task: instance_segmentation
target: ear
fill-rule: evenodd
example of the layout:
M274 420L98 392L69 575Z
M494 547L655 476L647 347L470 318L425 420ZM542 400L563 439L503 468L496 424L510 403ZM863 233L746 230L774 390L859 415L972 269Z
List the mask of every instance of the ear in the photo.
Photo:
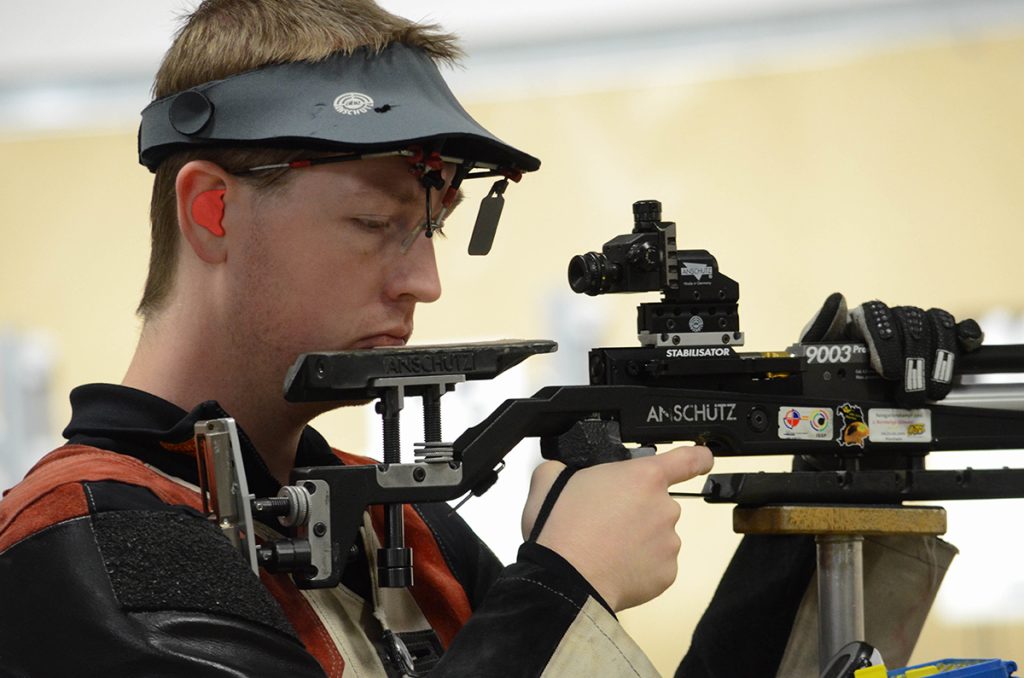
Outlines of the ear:
M228 241L224 224L228 204L231 198L230 187L233 183L230 175L216 164L206 161L192 161L185 164L178 173L175 185L179 228L185 240L198 258L207 263L216 264L226 260Z

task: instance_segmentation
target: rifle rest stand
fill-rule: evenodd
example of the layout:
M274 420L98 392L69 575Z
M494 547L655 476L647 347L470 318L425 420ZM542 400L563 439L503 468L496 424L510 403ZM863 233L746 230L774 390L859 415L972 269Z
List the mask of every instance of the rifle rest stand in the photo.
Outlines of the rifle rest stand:
M780 535L814 535L816 539L819 637L819 665L823 671L831 658L847 643L865 640L863 570L863 537L870 535L908 535L937 536L945 533L947 524L945 509L938 507L912 506L789 505L754 507L737 506L732 514L734 531L741 534Z

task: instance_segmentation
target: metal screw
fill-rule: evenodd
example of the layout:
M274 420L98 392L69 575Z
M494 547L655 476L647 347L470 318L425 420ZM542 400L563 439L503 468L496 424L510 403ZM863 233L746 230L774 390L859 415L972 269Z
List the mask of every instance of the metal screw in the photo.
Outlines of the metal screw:
M425 479L426 475L426 471L421 467L417 467L413 469L413 479L417 482L421 482Z
M317 522L313 528L313 532L316 537L322 537L326 535L327 529L326 525L321 522Z
M750 412L748 420L752 429L757 432L763 432L767 430L769 421L766 413L761 408L755 408Z

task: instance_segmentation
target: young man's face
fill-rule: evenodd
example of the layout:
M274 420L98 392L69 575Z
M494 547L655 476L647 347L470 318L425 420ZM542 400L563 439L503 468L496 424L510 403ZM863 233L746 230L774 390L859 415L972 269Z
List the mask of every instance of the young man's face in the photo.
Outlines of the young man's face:
M392 157L331 164L294 170L287 185L276 191L260 193L243 186L239 225L246 232L229 254L230 306L239 319L232 330L235 347L254 356L266 356L272 369L279 370L282 383L286 368L302 352L401 345L411 337L415 304L435 301L441 292L433 249L435 238L428 239L420 232L403 254L402 240L425 219L425 191L402 158ZM443 192L431 190L435 215Z

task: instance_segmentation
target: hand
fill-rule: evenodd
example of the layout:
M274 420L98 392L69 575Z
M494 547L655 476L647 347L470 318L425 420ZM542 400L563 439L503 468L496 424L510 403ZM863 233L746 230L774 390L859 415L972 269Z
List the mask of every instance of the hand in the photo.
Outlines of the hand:
M616 612L650 601L670 586L677 574L677 557L681 542L674 528L681 512L679 504L667 494L669 486L708 472L713 466L713 457L706 447L681 447L659 455L603 464L582 469L573 476L563 490L537 539L538 543L558 553L576 568ZM555 479L565 466L559 462L549 461L540 465L534 472L522 522L524 537L530 534L541 505Z
M984 335L977 323L969 318L957 323L952 315L941 309L932 308L926 311L912 306L890 307L879 301L870 301L848 312L844 296L835 292L827 298L823 306L802 331L800 342L824 342L842 340L860 340L867 345L872 367L884 378L897 382L896 399L905 407L919 407L929 400L940 400L950 393L957 359L961 354L974 350L981 345Z

